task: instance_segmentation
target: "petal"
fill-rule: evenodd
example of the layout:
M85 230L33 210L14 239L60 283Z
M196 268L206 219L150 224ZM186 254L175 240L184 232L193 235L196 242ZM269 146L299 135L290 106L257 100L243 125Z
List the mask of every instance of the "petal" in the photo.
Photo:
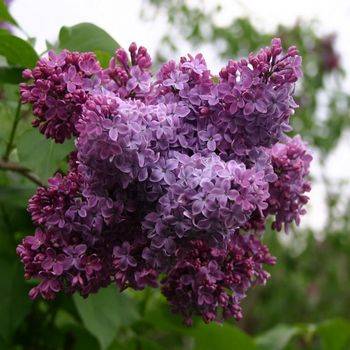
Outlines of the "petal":
M150 181L153 182L158 182L162 180L164 176L164 174L161 170L157 169L153 169L150 177Z
M197 200L193 202L192 207L192 213L195 215L197 215L202 212L202 211L204 207L204 201L200 199L201 200Z
M67 83L67 88L68 92L73 93L76 89L76 85L74 83L68 82Z
M57 263L59 262L53 264L53 274L57 275L61 275L62 274L64 269L63 268L63 264L61 263Z
M139 173L138 176L138 180L141 182L145 181L148 177L148 173L147 168L142 168Z
M168 171L167 171L164 176L164 181L169 185L171 185L176 182L176 178L174 174L172 172Z
M255 104L255 108L258 109L256 110L262 113L266 113L267 111L267 107L265 103L262 99L258 99Z
M237 101L235 101L231 103L229 110L230 113L233 114L237 112L238 108Z
M117 141L118 137L118 130L115 128L113 128L109 130L109 136L113 141Z
M175 170L178 166L178 160L174 159L170 159L166 161L166 169L169 170Z
M207 146L210 151L214 152L216 148L216 142L214 140L210 140L207 142Z
M244 111L244 115L249 115L253 113L255 108L253 103L251 102L249 102L245 104Z
M87 248L88 247L84 244L80 244L75 247L75 251L77 255L81 255L86 252Z

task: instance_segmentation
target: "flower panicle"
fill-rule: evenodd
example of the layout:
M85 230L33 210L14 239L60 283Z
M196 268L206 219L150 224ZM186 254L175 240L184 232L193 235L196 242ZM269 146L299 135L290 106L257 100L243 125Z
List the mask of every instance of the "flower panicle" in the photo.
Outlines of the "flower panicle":
M275 264L275 259L260 241L269 217L273 216L273 228L278 231L300 221L304 213L310 184L307 178L312 157L299 136L290 138L285 135L291 130L289 120L297 107L293 99L294 84L302 76L301 59L295 46L283 51L280 39L274 39L269 47L238 61L231 60L220 72L218 79L213 79L202 54L190 55L166 62L152 78L152 63L147 50L132 43L128 50L118 49L105 70L101 67L94 54L63 51L58 54L50 52L38 61L36 67L23 73L28 82L20 85L22 102L33 104L34 126L47 137L59 142L74 136L76 148L69 158L68 174L57 173L29 201L28 209L37 228L34 235L25 237L16 250L24 266L26 278L37 278L41 282L30 291L30 297L52 299L60 292L79 293L85 297L112 283L122 290L129 288L141 290L147 286L161 289L173 311L182 314L186 323L191 324L193 316L198 315L208 322L242 317L241 301L253 285L265 283L270 276L264 266Z

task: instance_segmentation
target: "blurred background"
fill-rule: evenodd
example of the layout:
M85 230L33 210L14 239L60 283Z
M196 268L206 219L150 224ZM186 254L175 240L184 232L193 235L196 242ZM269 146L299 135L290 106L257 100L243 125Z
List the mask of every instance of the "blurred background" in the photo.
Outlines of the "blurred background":
M153 292L134 293L128 292L122 297L109 288L84 301L79 297L61 297L53 302L29 301L26 295L31 285L23 280L23 272L14 253L16 245L25 234L31 233L33 229L26 211L26 201L36 188L20 173L0 165L0 349L181 349L278 349L350 349L350 79L350 2L346 0L281 2L276 0L213 0L199 1L171 0L118 1L104 0L47 1L9 0L9 11L21 29L13 23L1 23L2 27L30 43L39 55L52 47L59 47L59 33L62 26L70 27L82 22L90 22L105 30L122 46L127 47L133 40L148 48L157 66L168 59L202 51L211 70L216 73L229 58L241 57L268 44L274 36L281 37L285 48L296 44L303 58L304 77L296 89L297 102L300 106L292 120L294 133L299 133L310 145L314 159L311 172L313 186L308 211L300 227L294 227L290 234L266 232L264 240L279 262L270 270L272 277L266 286L251 290L244 304L244 319L221 326L197 326L192 331L184 329L179 320L168 313L160 296ZM69 150L69 145L63 150L50 149L50 157L45 139L36 139L30 130L31 111L24 108L16 125L16 149L7 157L33 171L44 181L57 169L64 167L62 161ZM11 138L18 97L18 75L5 75L8 62L2 59L2 45L0 36L0 153L4 154ZM4 8L0 7L0 20L12 21L4 15ZM135 335L142 335L135 341Z

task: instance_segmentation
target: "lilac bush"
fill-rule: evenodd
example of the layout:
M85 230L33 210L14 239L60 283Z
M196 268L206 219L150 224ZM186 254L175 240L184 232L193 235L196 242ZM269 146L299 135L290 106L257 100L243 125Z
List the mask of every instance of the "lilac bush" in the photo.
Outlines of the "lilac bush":
M151 59L145 48L132 43L128 53L122 49L117 50L107 69L102 69L94 54L64 51L41 58L34 69L24 71L24 77L30 81L21 85L22 102L33 104L34 126L47 137L61 143L74 136L76 149L70 156L68 174L57 173L30 199L28 209L37 228L34 235L24 238L16 250L25 267L25 278L37 278L41 282L30 291L30 297L52 299L60 291L87 296L114 282L122 290L129 288L140 290L148 286L160 288L174 312L182 314L186 323L191 324L193 316L198 315L206 322L243 317L240 304L250 287L265 283L269 277L264 265L273 265L275 260L261 240L269 218L273 219L273 228L278 231L300 221L300 216L304 214L310 184L307 179L311 157L300 137L289 138L285 133L291 130L289 120L297 107L293 97L295 83L302 76L301 59L295 46L283 52L280 40L275 38L269 47L238 61L230 60L217 77L211 74L202 55L182 57L179 62L169 61L153 77Z

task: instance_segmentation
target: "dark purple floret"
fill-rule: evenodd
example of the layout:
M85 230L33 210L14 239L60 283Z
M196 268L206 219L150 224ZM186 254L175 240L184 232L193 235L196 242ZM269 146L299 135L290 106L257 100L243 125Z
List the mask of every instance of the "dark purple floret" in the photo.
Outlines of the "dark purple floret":
M242 317L242 311L239 303L251 285L264 284L269 277L269 273L262 268L264 264L274 265L276 259L271 256L267 248L254 236L235 233L227 237L224 248L212 247L204 240L191 240L185 245L178 248L175 255L177 261L162 281L162 291L170 304L173 311L182 314L186 323L191 324L193 315L200 315L206 323L213 321L221 322L232 317L238 320Z

